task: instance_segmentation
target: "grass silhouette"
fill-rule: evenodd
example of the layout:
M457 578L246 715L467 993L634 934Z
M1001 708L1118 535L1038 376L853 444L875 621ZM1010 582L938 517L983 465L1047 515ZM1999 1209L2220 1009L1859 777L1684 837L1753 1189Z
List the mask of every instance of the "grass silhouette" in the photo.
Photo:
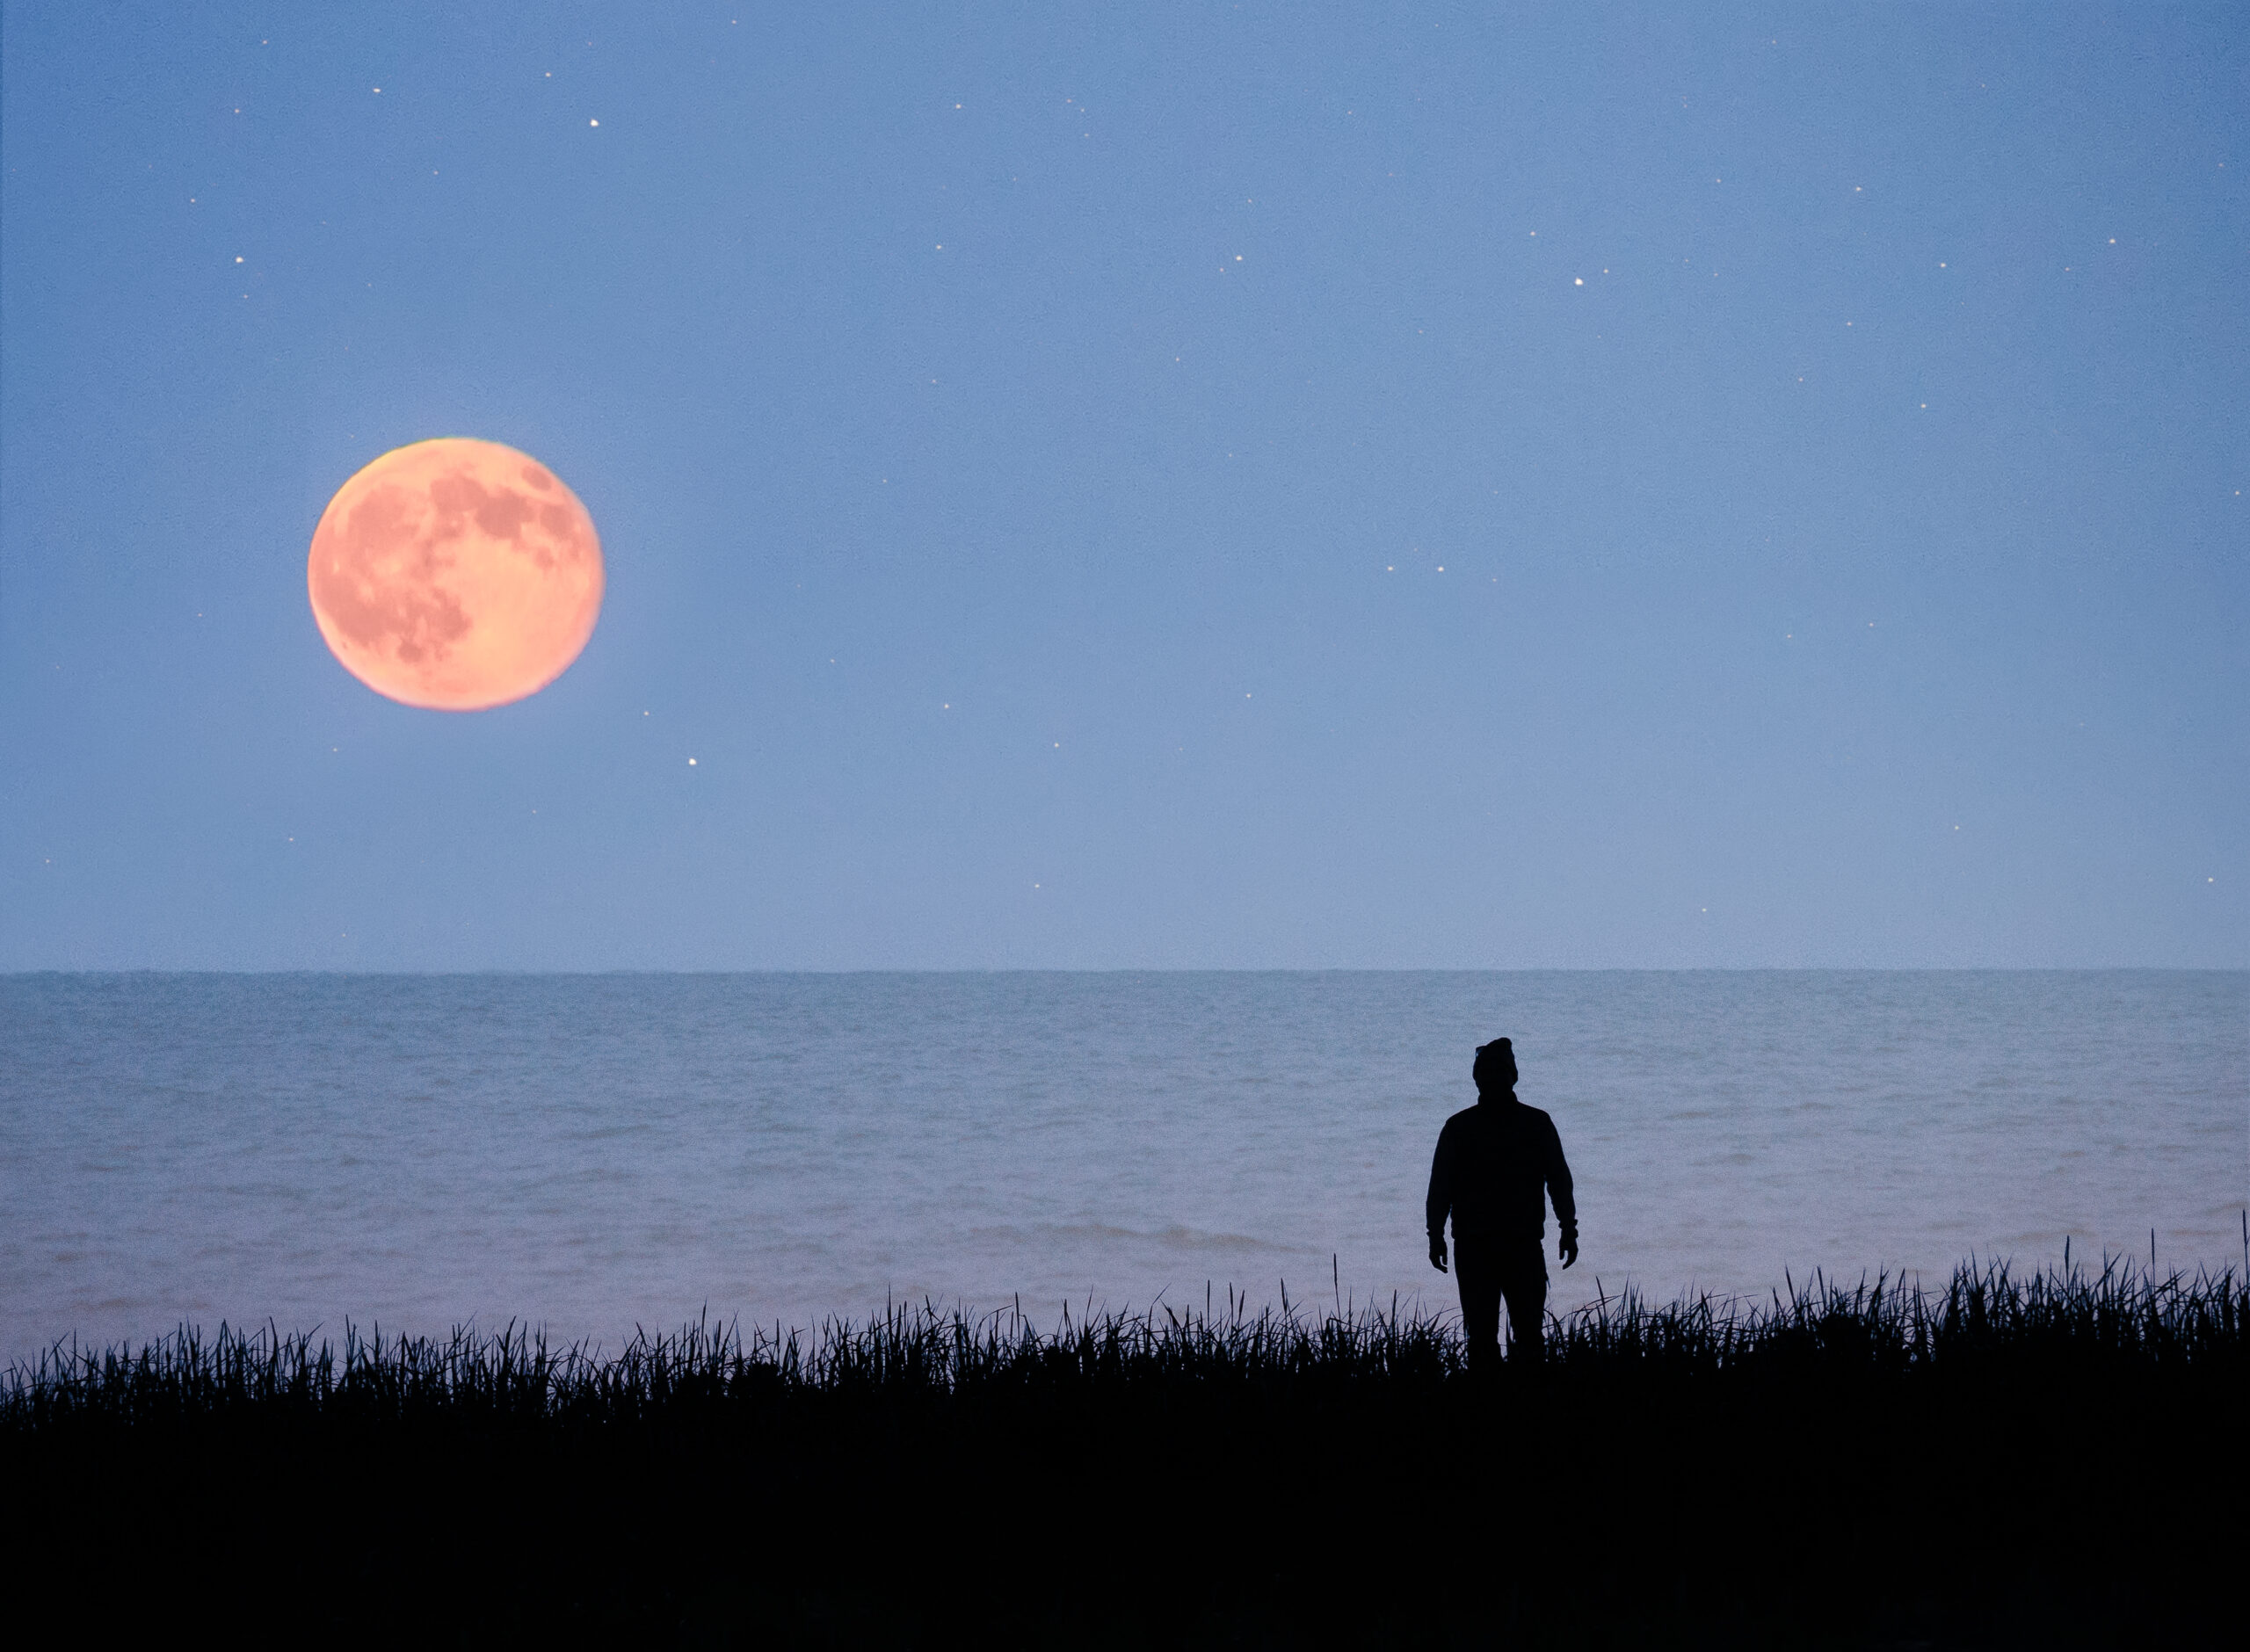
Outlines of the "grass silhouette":
M701 1322L605 1354L519 1327L437 1338L191 1330L135 1349L58 1348L0 1378L4 1552L52 1590L156 1623L185 1600L220 1600L348 1641L397 1631L465 1645L621 1633L644 1643L919 1646L995 1637L1100 1645L2099 1645L2199 1632L2223 1606L2241 1526L2232 1509L2246 1463L2245 1278L2070 1264L2031 1273L1966 1265L1935 1292L1891 1279L1811 1282L1760 1301L1610 1297L1547 1325L1548 1371L1473 1380L1452 1320L1400 1308L1218 1306L1032 1319L916 1307L804 1333Z

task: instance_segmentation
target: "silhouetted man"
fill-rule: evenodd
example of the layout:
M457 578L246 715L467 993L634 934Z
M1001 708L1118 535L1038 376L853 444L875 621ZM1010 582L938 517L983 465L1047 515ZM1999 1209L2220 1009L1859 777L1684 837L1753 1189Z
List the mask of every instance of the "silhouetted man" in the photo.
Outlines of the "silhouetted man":
M1542 1245L1547 1198L1551 1195L1560 1235L1559 1257L1566 1269L1577 1260L1579 1247L1571 1177L1550 1115L1518 1102L1513 1091L1519 1076L1508 1038L1478 1047L1472 1069L1479 1102L1447 1120L1437 1144L1426 1206L1430 1261L1441 1272L1447 1271L1446 1220L1451 1216L1464 1328L1471 1368L1489 1370L1497 1365L1499 1307L1504 1297L1508 1309L1512 1357L1543 1359L1543 1315L1547 1282Z

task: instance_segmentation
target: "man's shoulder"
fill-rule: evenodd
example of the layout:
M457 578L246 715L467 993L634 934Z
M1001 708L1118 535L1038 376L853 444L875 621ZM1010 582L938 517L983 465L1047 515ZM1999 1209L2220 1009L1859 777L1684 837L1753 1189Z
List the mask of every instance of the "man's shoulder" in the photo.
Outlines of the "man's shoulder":
M1455 1113L1447 1119L1441 1132L1441 1135L1456 1135L1473 1127L1479 1115L1477 1106L1472 1105Z
M1559 1134L1551 1117L1544 1110L1526 1107L1525 1112L1529 1115L1523 1122L1525 1134L1521 1138L1536 1152L1550 1156L1559 1164L1564 1151Z

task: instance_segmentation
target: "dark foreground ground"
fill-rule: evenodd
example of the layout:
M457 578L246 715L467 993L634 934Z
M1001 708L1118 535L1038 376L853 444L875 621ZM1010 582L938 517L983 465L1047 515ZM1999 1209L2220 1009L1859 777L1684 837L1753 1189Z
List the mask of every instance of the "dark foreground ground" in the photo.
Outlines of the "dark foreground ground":
M1550 1330L1544 1378L1470 1376L1448 1330L1390 1314L1108 1319L1039 1334L1022 1321L914 1314L780 1344L695 1330L599 1363L517 1337L319 1348L283 1337L189 1338L18 1372L0 1390L0 1547L18 1608L110 1640L132 1628L233 1624L250 1634L429 1645L949 1646L972 1641L1047 1646L2105 1647L2207 1644L2239 1619L2246 1453L2245 1282L2132 1277L1963 1272L1940 1295L1818 1287L1755 1312L1624 1303Z

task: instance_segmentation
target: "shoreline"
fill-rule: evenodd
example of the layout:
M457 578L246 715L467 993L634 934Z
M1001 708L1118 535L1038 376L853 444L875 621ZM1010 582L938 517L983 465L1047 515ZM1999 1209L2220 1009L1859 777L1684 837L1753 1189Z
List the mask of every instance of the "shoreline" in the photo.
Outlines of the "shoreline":
M1099 1644L1479 1644L1510 1618L1532 1644L2066 1646L2196 1630L2225 1600L2233 1528L2201 1511L2246 1465L2250 1286L2234 1269L2188 1279L2113 1265L2105 1272L1958 1271L1942 1293L1816 1283L1761 1311L1622 1299L1551 1328L1547 1366L1464 1371L1457 1332L1437 1317L1318 1310L1114 1315L1042 1331L1021 1317L908 1310L805 1337L699 1325L596 1359L523 1330L321 1345L272 1331L100 1351L0 1383L0 1467L12 1486L5 1541L37 1576L74 1579L130 1612L219 1586L340 1634L380 1605L506 1643L604 1625L660 1644L942 1645L976 1624ZM2163 1567L2088 1565L2117 1531ZM156 1498L184 1497L194 1518L150 1518ZM959 1621L933 1601L997 1602Z

